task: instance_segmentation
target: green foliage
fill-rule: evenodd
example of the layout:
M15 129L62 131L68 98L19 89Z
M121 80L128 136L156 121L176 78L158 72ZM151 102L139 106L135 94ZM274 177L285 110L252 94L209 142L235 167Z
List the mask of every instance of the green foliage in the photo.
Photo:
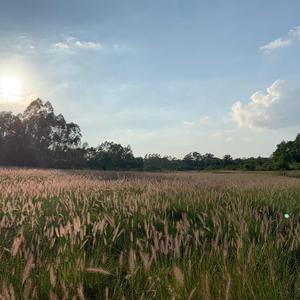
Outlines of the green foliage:
M289 142L282 141L279 145L278 143L277 148L275 151L272 156L272 158L275 168L280 170L297 169L299 168L300 160L300 134L298 134L295 139L294 141L287 141Z
M79 126L73 123L67 123L62 115L55 115L53 108L50 102L43 103L41 99L37 99L28 106L23 113L16 116L11 113L2 112L0 115L0 165L30 166L49 167L70 167L70 161L74 161L74 153L82 152L77 148L80 144L81 135Z

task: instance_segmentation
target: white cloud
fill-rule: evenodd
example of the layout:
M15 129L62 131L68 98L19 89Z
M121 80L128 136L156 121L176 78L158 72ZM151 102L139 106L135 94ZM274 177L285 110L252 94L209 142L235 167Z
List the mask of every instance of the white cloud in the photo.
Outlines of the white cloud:
M68 49L70 48L69 44L68 44L64 42L57 42L59 43L55 43L53 46L54 48L59 49Z
M62 50L71 49L82 49L95 50L99 50L103 49L103 48L102 44L98 42L86 41L80 41L80 40L72 36L67 38L63 41L53 44L53 47L56 49Z
M289 36L294 37L292 38L300 39L300 26L296 26L298 27L295 27L289 31Z
M77 48L86 49L92 49L96 50L98 49L102 49L103 47L100 43L90 42L85 42L77 41L76 40L75 45Z
M73 36L69 36L69 37L63 39L63 40L56 43L52 44L52 48L53 48L57 50L100 50L106 53L136 53L137 51L136 49L126 44L122 43L116 43L108 45L104 45L104 44L97 41L91 41L81 40Z
M199 123L204 125L209 123L211 118L208 116L204 116L206 117L203 117L198 121Z
M196 122L192 121L184 121L183 124L188 127L194 127L196 124Z
M194 127L198 125L205 125L209 124L209 123L211 119L209 116L205 116L199 119L200 120L190 121L184 121L183 124L184 126L189 127Z
M286 47L290 45L291 44L291 40L289 39L285 39L279 38L259 48L259 49L265 51L263 52L267 53L273 50L280 48Z
M266 92L260 91L255 92L250 98L250 102L243 104L239 101L233 104L231 112L231 116L233 121L238 124L239 127L244 127L261 129L268 128L282 128L300 124L299 116L300 106L300 89L289 84L285 81L281 80L276 80L271 86L266 89Z
M121 44L115 43L111 48L111 50L116 52L119 53L124 53L129 52L133 53L137 50L125 44Z
M263 52L266 53L266 54L274 50L281 48L287 47L291 45L295 40L299 40L300 38L300 26L297 26L290 30L289 31L285 38L280 37L268 43L263 46L259 47L259 50L265 51Z

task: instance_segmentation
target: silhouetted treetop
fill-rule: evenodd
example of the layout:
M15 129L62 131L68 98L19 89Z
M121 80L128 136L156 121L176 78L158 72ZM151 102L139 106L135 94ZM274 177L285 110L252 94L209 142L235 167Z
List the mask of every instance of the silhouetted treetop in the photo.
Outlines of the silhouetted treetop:
M55 157L57 160L58 152L62 151L66 152L69 149L74 149L80 145L81 135L79 126L73 123L67 123L62 115L55 116L53 107L50 102L43 103L42 99L37 99L31 102L22 114L15 115L10 112L2 112L0 115L0 149L1 153L0 160L1 164L14 165L43 166L52 166ZM10 153L14 146L13 155Z

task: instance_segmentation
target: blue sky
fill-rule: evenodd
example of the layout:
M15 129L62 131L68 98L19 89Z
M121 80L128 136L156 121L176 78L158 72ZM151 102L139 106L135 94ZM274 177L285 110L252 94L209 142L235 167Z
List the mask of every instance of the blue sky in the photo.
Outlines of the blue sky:
M19 101L11 101L0 94L0 110L22 111L31 99L38 97L52 102L57 112L62 112L68 120L78 123L81 127L84 141L94 146L107 139L131 145L136 155L151 153L169 154L180 157L190 151L211 152L221 156L228 153L235 157L270 155L281 139L291 139L299 132L300 92L300 1L178 1L174 0L146 1L84 1L72 0L32 1L0 0L0 77L14 76L22 86Z

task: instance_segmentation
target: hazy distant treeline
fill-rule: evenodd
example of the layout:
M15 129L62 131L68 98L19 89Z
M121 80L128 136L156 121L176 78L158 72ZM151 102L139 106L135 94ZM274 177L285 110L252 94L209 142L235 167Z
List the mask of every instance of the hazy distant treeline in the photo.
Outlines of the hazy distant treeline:
M300 169L300 135L293 141L280 143L271 157L267 158L253 158L234 159L229 155L219 158L210 153L202 155L197 152L189 153L182 159L156 154L148 154L144 157L135 157L130 146L125 146L112 142L105 142L97 147L89 147L87 143L81 143L82 137L80 127L74 123L67 123L62 114L56 115L50 102L44 103L38 98L30 104L22 114L15 115L10 112L0 112L0 165L7 166L43 167L52 168L85 168L111 170L183 170L235 169L252 170Z

